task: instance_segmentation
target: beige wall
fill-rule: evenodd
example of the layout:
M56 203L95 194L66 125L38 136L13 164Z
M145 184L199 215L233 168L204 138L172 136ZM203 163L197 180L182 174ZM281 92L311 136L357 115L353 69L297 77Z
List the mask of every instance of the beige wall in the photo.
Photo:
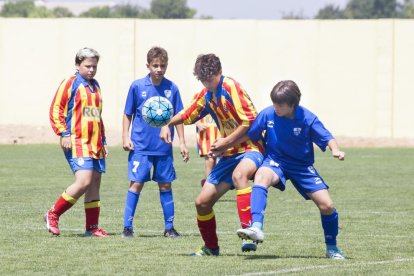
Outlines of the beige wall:
M74 55L79 48L86 46L96 48L101 54L97 78L102 87L104 99L104 119L108 130L119 138L124 101L129 86L133 79L140 78L147 74L146 63L146 51L155 44L168 49L170 60L167 76L179 86L185 103L202 87L192 74L193 65L197 54L213 52L221 58L224 74L235 78L246 88L259 111L270 104L269 93L276 82L283 79L293 79L300 85L303 95L302 104L314 111L331 131L337 136L375 138L401 138L414 139L414 84L410 79L414 62L414 20L348 20L324 21L310 20L288 21L226 20L143 20L121 19L0 19L0 126L15 125L48 127L48 108L60 80L74 72ZM195 133L191 127L187 133L191 136ZM7 135L3 129L1 136Z

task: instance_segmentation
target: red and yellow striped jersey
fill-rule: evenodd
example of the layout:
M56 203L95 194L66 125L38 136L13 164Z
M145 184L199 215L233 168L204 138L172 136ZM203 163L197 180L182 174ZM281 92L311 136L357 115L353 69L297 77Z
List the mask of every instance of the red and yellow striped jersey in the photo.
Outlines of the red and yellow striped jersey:
M210 147L213 142L219 137L219 131L211 115L207 115L199 120L198 122L205 125L207 129L199 130L197 127L197 146L198 152L200 156L206 156L210 150Z
M240 84L231 78L222 76L216 92L214 93L205 88L195 96L189 105L184 108L180 113L184 124L192 124L197 121L200 117L204 117L208 112L212 117L220 132L221 137L225 138L235 131L237 127L241 125L249 128L258 114L250 98L244 89L240 85ZM236 145L225 152L223 156L230 156L252 150L264 152L262 141L257 142L249 139L245 142Z
M62 81L55 95L50 108L50 112L49 116L51 125L55 133L62 136L70 135L72 144L72 158L83 157L89 157L97 159L102 159L105 155L103 147L105 143L105 136L104 125L101 117L102 107L102 101L100 89L98 82L94 79L89 83L78 73L77 73Z

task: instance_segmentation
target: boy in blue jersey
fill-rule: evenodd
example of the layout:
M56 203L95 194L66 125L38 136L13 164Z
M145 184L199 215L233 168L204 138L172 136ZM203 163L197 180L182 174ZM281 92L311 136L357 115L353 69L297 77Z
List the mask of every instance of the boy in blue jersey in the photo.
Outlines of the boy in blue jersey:
M133 225L133 219L138 201L145 182L152 180L158 182L160 194L160 200L163 211L165 227L164 232L164 237L176 238L181 235L174 229L174 203L172 191L171 182L176 179L175 170L173 166L173 157L172 146L163 142L160 138L160 128L152 127L145 122L141 112L144 102L148 99L154 96L161 96L167 98L172 104L174 108L174 112L177 113L183 109L183 105L178 88L173 82L164 77L168 63L168 55L165 49L158 47L152 47L147 54L147 67L150 73L144 78L136 80L131 84L126 101L123 119L123 147L125 151L129 151L128 164L128 177L130 181L129 189L127 193L124 214L124 224L123 237L128 238L134 238ZM179 137L181 155L186 163L189 159L189 152L185 143L183 124L175 126ZM153 168L152 179L150 174L151 168ZM131 134L128 133L132 122ZM174 129L172 127L170 132L174 133Z
M261 243L264 238L263 228L264 214L266 209L268 188L272 186L284 191L286 180L290 179L292 183L300 194L307 200L311 199L320 210L322 226L324 231L326 247L326 257L332 259L345 259L344 255L336 245L336 239L338 232L338 215L328 191L329 188L313 166L314 160L313 142L324 152L327 145L334 157L344 161L345 153L341 151L335 139L314 114L299 104L301 93L295 82L288 80L279 82L272 90L270 95L273 105L260 112L244 139L261 140L264 132L265 144L265 158L261 166L256 173L251 197L252 227L237 230L237 235L243 239L250 239Z

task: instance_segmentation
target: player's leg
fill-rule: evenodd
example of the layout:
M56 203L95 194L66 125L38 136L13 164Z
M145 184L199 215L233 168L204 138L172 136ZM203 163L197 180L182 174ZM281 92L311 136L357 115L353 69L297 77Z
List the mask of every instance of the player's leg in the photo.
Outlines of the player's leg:
M105 230L99 228L100 204L100 192L101 176L101 172L94 170L92 175L92 179L91 184L85 192L84 203L86 220L85 218L86 225L85 223L86 232L85 230L85 236L90 237L109 237Z
M128 159L128 177L130 181L129 188L126 195L125 205L124 212L124 218L123 237L128 238L134 238L133 226L133 222L135 213L139 200L140 194L144 186L145 182L150 181L150 172L152 165L152 161L148 156L144 155L135 154L134 152L130 152Z
M314 202L319 209L321 214L321 219L322 227L324 232L326 248L326 257L333 259L344 259L344 255L337 246L337 241L336 239L339 231L338 230L339 217L332 200L327 189L322 189L324 190L319 190L312 193L308 193L308 195Z
M219 250L218 239L216 231L216 223L215 214L213 208L214 205L222 195L224 195L231 187L229 184L222 182L218 184L211 184L208 179L200 192L195 201L195 204L197 212L197 224L204 243L200 250L190 255L193 256L204 256L219 255Z
M177 238L181 236L174 228L175 207L172 186L172 181L176 180L176 175L175 170L173 164L173 155L164 155L162 156L153 156L153 168L154 168L152 180L158 182L159 190L160 202L163 210L164 224L164 236L171 238Z
M256 242L262 242L264 239L263 227L264 223L264 216L267 204L267 198L268 188L272 186L277 185L282 179L284 184L285 181L281 169L277 167L271 166L269 160L265 160L262 165L258 170L255 175L254 184L252 188L251 205L252 223L251 227L239 229L237 232L238 236L243 239L248 239L252 240Z
M205 166L204 168L205 174L205 179L204 177L201 181L201 186L203 186L206 180L206 179L211 172L214 167L216 163L216 158L207 156L204 156L205 164L204 162Z

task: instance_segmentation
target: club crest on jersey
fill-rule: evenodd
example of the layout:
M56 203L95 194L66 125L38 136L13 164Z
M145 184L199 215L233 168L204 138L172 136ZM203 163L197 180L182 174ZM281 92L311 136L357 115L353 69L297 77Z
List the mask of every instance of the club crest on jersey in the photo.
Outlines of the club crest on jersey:
M274 124L274 121L270 120L271 121L267 121L267 127L269 128L273 128Z
M302 129L300 128L293 128L293 132L295 136L301 135L300 134Z
M142 91L141 94L142 97L145 98L147 97L147 91Z
M164 90L165 97L170 98L172 93L172 91L170 90Z

